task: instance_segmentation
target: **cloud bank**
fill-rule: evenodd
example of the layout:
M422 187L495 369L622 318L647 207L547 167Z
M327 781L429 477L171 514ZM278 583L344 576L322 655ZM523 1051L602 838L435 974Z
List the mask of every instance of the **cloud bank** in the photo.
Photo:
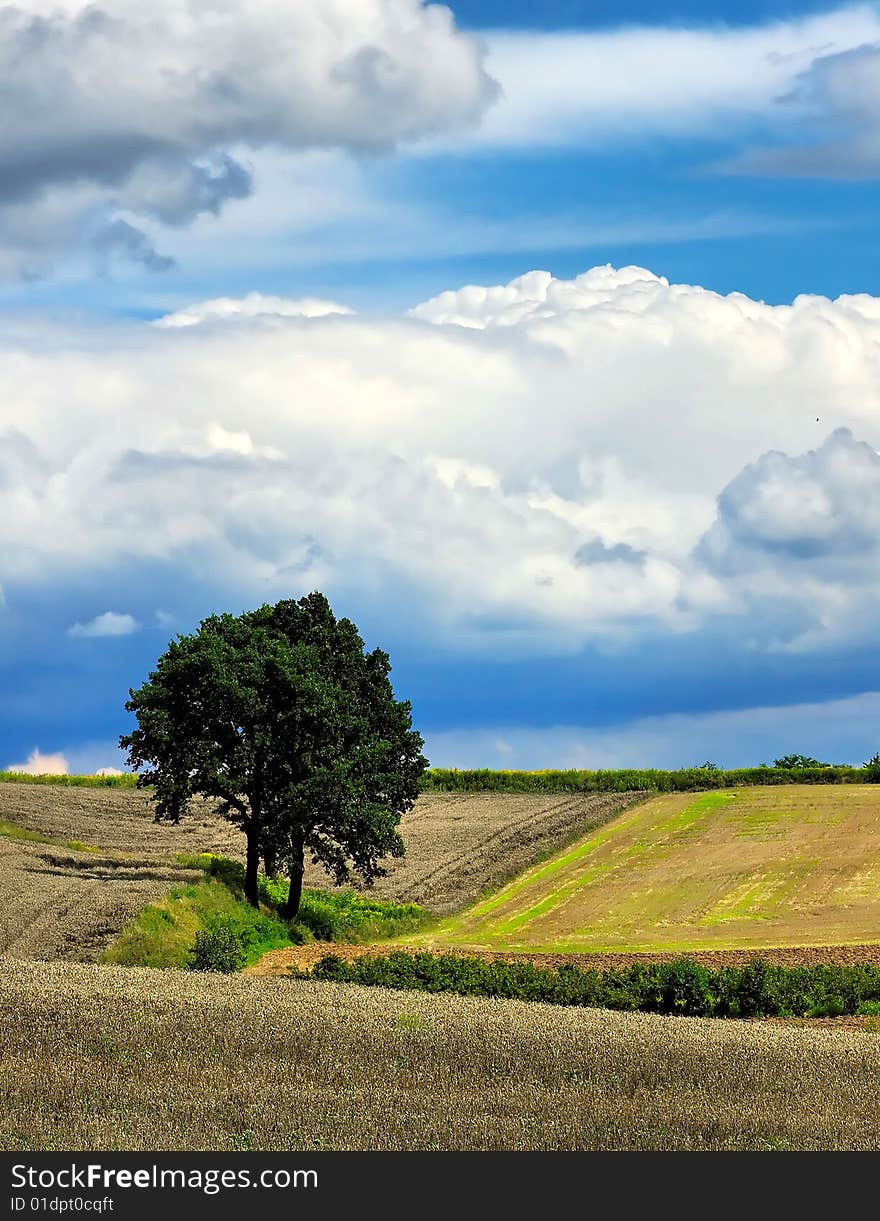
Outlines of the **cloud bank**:
M741 172L780 176L852 179L876 178L880 173L880 135L877 128L880 115L880 38L876 37L853 48L820 55L794 81L790 90L779 99L777 109L783 122L787 121L794 137L791 146L748 149L734 160L730 168Z
M591 645L617 649L656 633L671 639L718 630L753 652L821 649L869 639L880 589L874 560L878 505L880 299L800 297L788 307L666 282L645 269L597 267L568 282L534 271L504 286L463 288L422 303L404 318L317 312L265 298L177 312L193 325L120 324L109 330L30 321L9 327L0 347L0 376L11 389L0 406L0 575L10 607L39 591L88 580L92 599L120 597L114 574L124 569L131 616L110 612L80 626L78 635L120 634L154 618L157 605L176 616L209 601L237 605L320 587L445 648L509 656L561 655Z
M486 31L487 69L500 83L503 95L478 128L455 141L458 146L519 148L557 146L615 147L658 135L727 141L806 116L816 94L846 89L861 108L870 107L875 85L855 74L858 66L868 69L858 50L880 41L880 17L872 4L845 5L821 14L745 26L663 24L565 32ZM801 78L815 69L816 81L801 88ZM842 83L847 72L852 73L848 87Z
M540 769L559 768L612 769L630 767L674 768L697 766L709 760L728 767L753 766L788 753L808 753L827 762L860 764L877 752L880 741L880 693L870 692L847 699L778 707L759 707L701 714L645 717L625 722L606 730L564 725L547 729L505 727L435 733L428 736L426 748L434 766Z

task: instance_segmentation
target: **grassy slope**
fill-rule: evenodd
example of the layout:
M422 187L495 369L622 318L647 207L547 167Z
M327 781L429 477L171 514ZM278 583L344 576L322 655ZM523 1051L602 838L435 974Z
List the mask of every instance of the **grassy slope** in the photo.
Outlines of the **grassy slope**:
M699 795L671 794L658 797L628 812L543 865L529 871L485 901L444 923L433 938L435 942L503 949L582 950L677 950L875 942L880 940L880 794L874 786L752 788Z
M880 1149L880 1042L874 1034L570 1009L510 1001L400 993L342 985L88 966L0 961L0 1026L6 1037L0 1068L0 1149L305 1149Z
M158 902L145 907L105 949L101 961L120 965L166 968L188 968L197 935L203 931L213 932L220 925L232 933L244 952L246 966L255 963L268 951L314 939L352 942L375 941L420 928L425 924L425 913L417 906L382 902L348 890L329 893L308 889L303 891L298 919L292 926L282 917L288 894L288 882L259 876L261 907L255 910L244 899L244 868L239 862L210 854L178 857L180 867L201 870L205 877L194 883L173 888Z
M172 889L164 899L143 909L107 948L102 956L102 961L121 965L166 968L186 968L198 933L221 921L236 931L242 942L247 963L256 962L266 951L290 944L286 927L269 912L253 910L218 879L207 877L202 881Z

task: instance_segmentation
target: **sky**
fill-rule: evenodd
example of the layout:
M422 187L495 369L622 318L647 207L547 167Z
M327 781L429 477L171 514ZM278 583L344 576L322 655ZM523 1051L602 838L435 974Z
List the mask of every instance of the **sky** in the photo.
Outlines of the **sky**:
M858 764L880 749L880 661L877 650L880 514L880 5L716 0L423 4L415 0L156 0L21 0L0 11L0 76L8 122L0 132L0 767L82 771L125 767L115 742L131 726L122 706L171 639L214 611L237 611L318 588L391 656L396 694L409 699L434 765L504 767L748 765L793 751Z

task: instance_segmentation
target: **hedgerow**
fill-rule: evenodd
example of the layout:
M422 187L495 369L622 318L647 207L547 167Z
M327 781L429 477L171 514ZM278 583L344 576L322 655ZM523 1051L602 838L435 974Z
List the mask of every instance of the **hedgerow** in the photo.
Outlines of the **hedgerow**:
M768 785L807 784L880 783L880 761L872 761L860 767L845 765L824 765L813 767L788 767L762 766L726 770L711 766L674 770L650 769L584 770L580 769L532 771L434 768L428 770L420 780L420 791L533 793L617 793L640 791L673 792ZM76 775L33 775L0 771L0 782L89 787L135 788L139 777L133 773L104 776Z
M647 769L510 771L483 769L466 770L433 768L422 777L422 791L537 793L569 792L586 793L645 791L667 792L704 790L769 785L804 784L880 783L880 765L871 764L860 767L845 765L791 768L763 766L728 770L712 767L699 767L676 770Z
M327 955L313 967L312 978L396 989L525 1000L568 1006L581 1006L687 1016L740 1018L778 1016L817 1017L871 1012L880 999L880 968L871 965L788 967L772 965L758 958L744 966L710 969L686 957L666 963L640 964L613 970L599 970L567 964L555 968L538 966L528 962L491 961L459 955L395 952L385 956L364 955L348 962L336 955Z

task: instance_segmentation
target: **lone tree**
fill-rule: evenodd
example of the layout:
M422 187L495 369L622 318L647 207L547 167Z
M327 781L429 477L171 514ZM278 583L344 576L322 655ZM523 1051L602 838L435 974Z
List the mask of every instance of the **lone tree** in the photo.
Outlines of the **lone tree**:
M154 786L155 821L179 822L193 796L215 801L217 811L244 831L247 843L245 896L252 905L258 904L258 872L261 858L272 875L282 865L291 879L286 915L293 919L299 910L306 853L326 867L339 884L350 880L353 869L368 885L384 873L382 857L404 855L398 829L401 814L413 806L427 761L422 754L423 738L412 729L410 702L396 700L389 678L389 656L379 648L368 652L352 621L336 618L326 598L316 591L296 601L287 600L239 615L210 615L195 633L173 640L144 685L131 693L125 708L136 715L138 728L119 739L131 766L140 771L139 786Z

